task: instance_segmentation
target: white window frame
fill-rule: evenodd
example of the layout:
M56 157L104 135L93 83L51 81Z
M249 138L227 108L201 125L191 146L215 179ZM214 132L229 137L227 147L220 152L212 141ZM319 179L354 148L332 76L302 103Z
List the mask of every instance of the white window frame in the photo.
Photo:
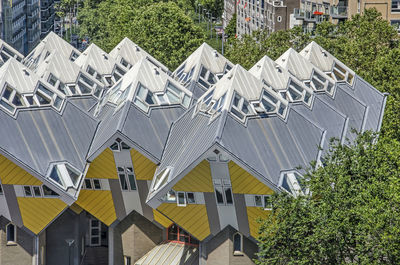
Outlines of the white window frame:
M124 191L128 192L133 191L137 191L137 185L136 176L134 172L134 168L129 166L118 166L117 168L117 172L120 183L121 190ZM127 189L123 189L120 175L124 175L124 179L126 184L127 184ZM129 178L130 175L133 176L134 185L134 189L132 188L132 184L130 179ZM129 170L130 169L132 170Z
M186 207L187 203L186 195L185 192L179 192L175 193L177 194L177 206L182 207ZM184 197L183 198L183 203L180 203L180 196Z
M101 244L101 221L94 217L92 217L90 218L89 227L89 231L90 243L89 241L90 246L100 246ZM98 235L93 235L92 233L92 229L98 229L99 231ZM98 222L98 226L93 226L92 223L93 220L97 220ZM92 243L92 239L94 238L98 238L98 243Z
M217 205L222 206L233 206L234 204L233 192L231 183L229 179L222 178L224 179L215 179L213 180L214 188L214 193L216 197L216 199ZM217 189L222 190L222 198L223 202L222 203L218 202L216 191ZM226 194L226 189L230 190L232 203L228 203L227 201Z

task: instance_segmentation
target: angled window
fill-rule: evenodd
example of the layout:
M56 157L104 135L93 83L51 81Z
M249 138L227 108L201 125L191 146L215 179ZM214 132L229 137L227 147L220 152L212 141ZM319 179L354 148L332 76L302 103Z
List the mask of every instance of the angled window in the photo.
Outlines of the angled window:
M177 193L178 197L177 204L179 206L186 206L187 203L186 200L185 192L179 192Z
M4 194L2 184L0 184L0 195L3 195Z
M43 192L44 197L52 197L59 196L59 194L58 194L48 187L49 186L44 185L42 186Z
M243 255L243 236L239 233L235 233L233 236L233 254L236 255Z
M101 184L99 179L93 179L93 186L95 190L101 190Z
M40 186L33 186L32 189L33 187L34 196L37 197L42 197L42 194Z
M194 204L196 203L195 194L191 192L187 192L186 194L187 198L187 203L190 204Z
M134 172L132 167L117 167L118 175L120 180L121 188L122 190L129 191L133 191L137 189Z
M157 101L152 92L147 89L147 88L140 84L139 83L137 90L136 97L135 95L134 103L141 109L145 112L147 113L149 109L149 107L155 105Z
M76 189L82 175L78 171L68 164L66 163L62 163L64 164L57 164L53 165L53 166L48 177L54 182L65 189L71 188L75 188Z
M301 184L302 179L301 175L295 171L291 171L293 172L284 172L281 176L280 183L279 185L282 189L296 197L300 195L304 195L306 192L304 187L305 186Z
M84 184L85 182L84 188L87 189L92 189L92 184L91 179L85 179L85 180Z
M167 183L168 179L171 170L172 169L168 167L164 169L155 177L153 188L152 190L157 190L161 187L165 185Z
M250 111L251 111L249 102L244 98L239 95L240 94L235 93L235 96L234 96L231 108L231 113L237 118L241 121L244 121L245 117L250 114L251 114Z
M16 226L14 224L10 223L6 225L6 232L7 244L16 244L17 239L16 230Z

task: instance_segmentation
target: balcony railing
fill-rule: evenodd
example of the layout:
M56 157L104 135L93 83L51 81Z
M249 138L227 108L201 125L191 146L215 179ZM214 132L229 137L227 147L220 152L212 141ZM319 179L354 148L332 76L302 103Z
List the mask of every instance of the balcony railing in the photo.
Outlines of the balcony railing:
M330 15L331 13L332 18L347 18L347 12L348 8L345 6L331 6L330 11Z

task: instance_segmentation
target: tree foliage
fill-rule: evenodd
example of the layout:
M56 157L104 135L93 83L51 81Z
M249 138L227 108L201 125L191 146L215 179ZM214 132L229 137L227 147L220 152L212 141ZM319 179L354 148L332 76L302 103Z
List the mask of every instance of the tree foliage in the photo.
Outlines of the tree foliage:
M238 14L234 13L231 19L225 29L225 34L226 34L228 39L231 39L236 38L236 34L237 30L236 25L237 15Z
M211 12L210 17L211 15L217 18L221 17L223 11L224 5L224 1L222 0L200 0L199 2L202 6L204 8Z
M353 145L342 145L336 142L331 145L330 153L325 157L325 166L308 172L305 176L302 184L307 186L311 192L312 196L300 196L295 198L285 194L275 195L272 212L267 219L262 222L260 231L259 244L260 250L258 264L400 264L400 208L400 159L400 144L395 139L381 138L376 144L376 137L368 132L359 136Z
M84 7L79 14L80 32L82 36L89 36L93 42L106 51L110 51L113 48L125 37L129 38L162 62L172 69L176 67L205 40L204 33L201 28L195 25L194 23L174 1L166 2L154 0L107 0L103 1L93 0L85 0ZM176 2L183 2L191 0L180 0Z

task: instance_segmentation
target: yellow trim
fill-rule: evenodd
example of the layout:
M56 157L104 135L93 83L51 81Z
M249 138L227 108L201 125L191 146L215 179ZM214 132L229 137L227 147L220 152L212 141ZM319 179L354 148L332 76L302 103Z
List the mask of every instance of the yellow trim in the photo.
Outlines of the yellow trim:
M156 164L146 157L139 152L134 149L131 149L130 153L131 153L132 162L134 167L135 175L137 180L152 180L155 173L156 168Z
M24 226L37 235L41 231L55 218L68 206L64 202L59 199L53 198L35 198L17 197L17 199L19 206Z
M83 210L83 208L82 208L78 205L75 203L73 204L69 207L69 208L77 214L80 214Z
M112 224L116 219L116 214L113 200L112 196L111 191L107 190L81 190L76 204L81 207L85 210L108 226Z
M259 218L263 219L267 218L270 213L271 212L260 207L246 207L247 209L247 213L249 225L250 233L254 238L258 238L258 233L260 225L257 221Z
M184 177L172 188L177 191L202 192L212 192L214 191L212 182L210 165L207 160L204 160L200 163Z
M273 190L272 190L253 176L232 161L230 161L228 165L230 174L233 193L248 194L273 194Z
M154 220L156 221L163 226L163 227L168 228L173 222L166 217L161 213L158 211L153 209Z
M162 203L157 209L164 214L174 222L195 237L200 240L204 239L210 234L210 230L208 221L208 217L205 205L197 204L190 204L185 207L179 207L173 203Z
M111 179L118 179L113 152L108 148L107 148L97 157L96 157L90 165L89 169L86 175L86 178L90 178Z
M4 156L0 155L0 176L2 184L25 185L42 185L42 182L28 173L20 167L15 164Z

